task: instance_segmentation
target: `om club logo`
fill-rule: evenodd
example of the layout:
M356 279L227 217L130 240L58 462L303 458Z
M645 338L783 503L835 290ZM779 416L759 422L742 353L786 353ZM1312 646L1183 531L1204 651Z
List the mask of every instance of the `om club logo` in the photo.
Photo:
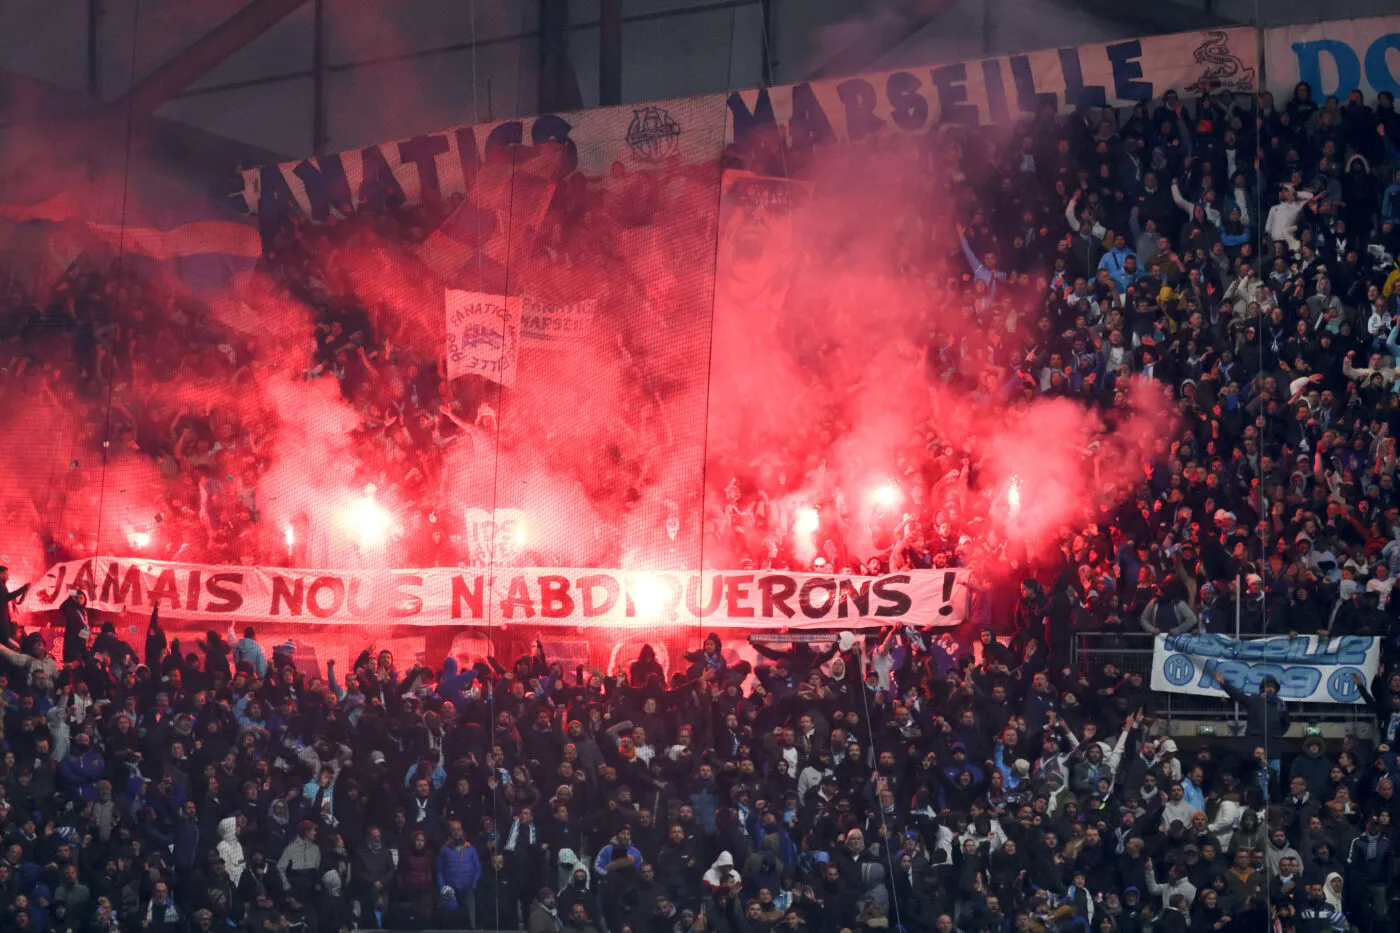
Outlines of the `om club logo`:
M636 110L624 138L634 155L643 162L656 163L678 153L682 128L666 110L654 106Z

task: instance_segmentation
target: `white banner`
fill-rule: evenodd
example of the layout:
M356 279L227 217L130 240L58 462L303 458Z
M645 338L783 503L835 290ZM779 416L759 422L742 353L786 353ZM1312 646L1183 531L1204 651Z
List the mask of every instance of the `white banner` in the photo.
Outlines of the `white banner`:
M1352 89L1362 89L1368 105L1374 106L1376 94L1382 90L1400 98L1400 16L1324 22L1265 30L1264 44L1268 70L1268 89L1274 93L1276 106L1283 110L1299 81L1309 82L1313 99L1320 105L1328 95L1336 95L1344 102Z
M498 625L642 627L694 625L754 629L868 628L897 624L951 627L967 617L968 571L927 570L873 577L746 571L682 572L544 568L497 568L495 572L458 568L363 571L309 570L185 564L100 556L55 565L31 588L23 607L30 611L55 611L74 586L86 592L91 609L147 614L158 601L162 616L211 620L430 625Z
M407 139L242 172L242 201L248 212L272 218L293 211L320 223L333 214L344 216L359 208L378 210L386 204L444 200L459 195L471 196L483 167L503 159L510 163L518 153L554 146L563 150L562 175L579 170L593 178L608 175L617 165L632 170L649 170L683 164L718 164L723 145L725 99L722 94L527 118L475 126L459 126Z
M466 509L465 518L465 528L469 558L474 566L510 566L517 565L527 539L526 511L522 509L498 508L493 511L479 508Z
M556 303L527 295L523 299L521 322L522 346L532 348L561 347L581 343L587 339L592 330L597 311L597 300L592 298L577 301Z
M1287 701L1352 704L1363 700L1352 676L1360 674L1368 686L1376 673L1381 654L1378 638L1345 635L1325 641L1314 636L1286 636L1241 640L1212 635L1158 635L1155 640L1151 684L1153 690L1202 696L1225 694L1215 679L1216 672L1223 674L1228 682L1248 694L1256 694L1264 677L1273 676L1280 685L1280 696Z
M1126 107L1160 98L1171 88L1185 96L1218 89L1253 92L1259 79L1255 31L1243 27L1159 36L1071 48L1049 50L886 73L734 93L730 97L726 142L741 142L754 131L784 127L790 146L800 149L821 143L862 139L880 134L921 133L941 124L975 125L1008 123L1039 112L1048 103L1058 114L1103 106Z
M517 297L508 298L447 288L445 294L447 371L449 379L470 375L480 376L507 386L514 386L520 340L521 300Z

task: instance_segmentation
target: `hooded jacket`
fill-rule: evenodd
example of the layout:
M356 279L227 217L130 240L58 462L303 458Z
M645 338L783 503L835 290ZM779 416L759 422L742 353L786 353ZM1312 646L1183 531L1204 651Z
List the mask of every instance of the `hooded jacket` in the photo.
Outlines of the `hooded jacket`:
M712 891L724 888L728 883L722 876L722 871L727 868L733 873L733 878L739 878L738 874L734 869L734 862L731 853L723 850L705 873L702 880L707 889Z
M469 667L466 671L459 671L459 663L455 657L450 656L444 659L442 673L437 686L437 692L446 701L453 703L459 711L470 703L466 695L476 677L475 671Z
M1247 736L1268 739L1276 743L1281 741L1291 723L1291 718L1285 703L1277 694L1267 695L1262 693L1246 694L1227 681L1222 686L1225 693L1233 700L1245 708L1247 718L1245 731ZM1268 749L1272 754L1276 754L1278 748Z
M218 853L224 861L231 884L236 887L239 883L246 866L246 861L242 845L236 837L237 823L236 817L225 817L218 825L219 842L217 846Z

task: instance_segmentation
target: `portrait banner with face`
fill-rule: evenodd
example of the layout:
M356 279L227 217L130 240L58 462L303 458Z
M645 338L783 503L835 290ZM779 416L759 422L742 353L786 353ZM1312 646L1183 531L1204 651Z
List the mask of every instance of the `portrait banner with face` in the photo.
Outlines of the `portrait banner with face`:
M758 315L757 320L776 320L789 290L795 265L794 234L794 214L811 196L812 184L728 170L723 177L720 216L716 292L716 306L741 308Z

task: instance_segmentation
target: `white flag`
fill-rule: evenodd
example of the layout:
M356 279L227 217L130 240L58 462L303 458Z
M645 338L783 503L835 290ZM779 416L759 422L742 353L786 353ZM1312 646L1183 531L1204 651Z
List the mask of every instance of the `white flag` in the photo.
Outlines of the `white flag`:
M521 300L517 297L509 298L451 289L446 291L446 354L449 379L470 375L480 376L511 387L515 380L520 339Z

